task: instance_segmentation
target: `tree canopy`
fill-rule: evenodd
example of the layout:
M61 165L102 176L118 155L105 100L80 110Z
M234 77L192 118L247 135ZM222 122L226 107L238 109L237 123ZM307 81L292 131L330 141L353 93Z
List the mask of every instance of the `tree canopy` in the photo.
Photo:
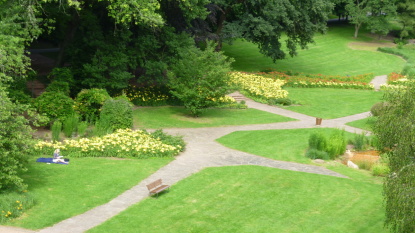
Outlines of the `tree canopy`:
M412 82L409 87L402 90L397 90L386 93L385 98L386 103L374 127L374 133L378 136L381 149L389 156L390 175L386 177L384 184L384 193L386 208L386 225L394 232L405 232L403 233L415 232L415 213L414 209L415 203L415 128L414 124L415 120L415 101L413 97L415 96L415 84Z

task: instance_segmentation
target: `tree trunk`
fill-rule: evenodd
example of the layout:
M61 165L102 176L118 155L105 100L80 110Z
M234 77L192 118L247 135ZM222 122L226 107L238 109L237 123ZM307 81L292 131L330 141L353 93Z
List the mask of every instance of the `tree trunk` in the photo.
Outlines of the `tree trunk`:
M357 38L358 34L361 24L359 23L360 24L356 24L355 27L354 38Z

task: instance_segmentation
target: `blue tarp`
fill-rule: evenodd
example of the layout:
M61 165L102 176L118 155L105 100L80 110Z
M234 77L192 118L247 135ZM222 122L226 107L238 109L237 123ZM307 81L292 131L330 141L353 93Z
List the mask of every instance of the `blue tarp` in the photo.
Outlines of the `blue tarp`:
M53 158L39 158L35 161L37 162L50 163L54 163L59 164L68 165L68 163L57 162L53 162Z

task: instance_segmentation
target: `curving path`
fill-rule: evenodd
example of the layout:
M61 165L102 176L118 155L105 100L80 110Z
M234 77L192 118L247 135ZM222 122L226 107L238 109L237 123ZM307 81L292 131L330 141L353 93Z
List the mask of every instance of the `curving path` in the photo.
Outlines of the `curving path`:
M249 108L253 108L296 119L297 121L267 124L262 124L238 126L217 127L190 129L186 128L170 129L164 129L165 132L175 135L183 135L186 142L186 150L182 153L173 161L133 187L107 203L97 207L77 216L72 217L49 227L36 231L17 228L0 226L0 232L11 233L25 232L54 233L79 233L84 232L106 221L132 205L140 201L148 196L147 184L161 177L164 182L171 185L207 167L231 166L244 165L254 165L271 167L281 169L347 178L343 175L319 166L309 165L290 162L279 161L266 158L235 150L225 147L214 140L235 131L254 130L283 129L310 128L319 127L341 128L353 133L360 133L364 130L344 125L348 122L366 118L371 113L367 112L345 117L323 121L321 126L316 126L314 117L259 103L246 99L246 103ZM238 92L231 95L243 98Z

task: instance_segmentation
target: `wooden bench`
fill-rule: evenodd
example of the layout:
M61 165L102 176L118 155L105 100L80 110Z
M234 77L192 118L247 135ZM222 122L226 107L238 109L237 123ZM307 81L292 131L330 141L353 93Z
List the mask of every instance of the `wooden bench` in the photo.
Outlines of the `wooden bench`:
M150 195L157 194L158 197L158 193L159 193L169 188L171 186L167 185L163 185L162 183L162 179L159 179L155 181L147 185L146 185L149 191Z

